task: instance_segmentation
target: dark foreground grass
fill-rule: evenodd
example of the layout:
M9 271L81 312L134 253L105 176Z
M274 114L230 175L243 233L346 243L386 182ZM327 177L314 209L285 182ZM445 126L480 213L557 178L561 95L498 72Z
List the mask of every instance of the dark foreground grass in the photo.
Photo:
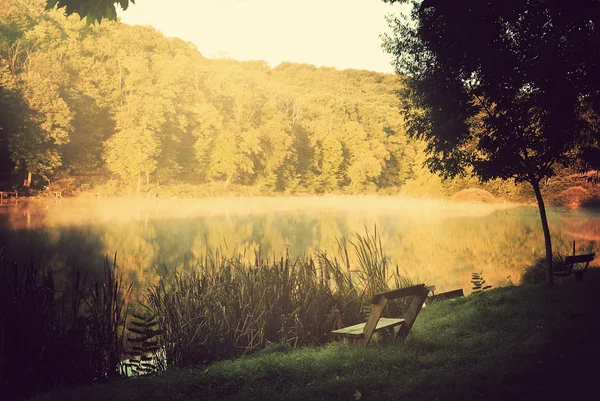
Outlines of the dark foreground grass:
M365 349L337 343L326 346L293 350L286 352L262 352L235 360L216 363L207 367L171 370L159 377L124 379L107 384L59 391L35 398L38 400L208 400L212 399L241 400L428 400L533 400L566 399L596 393L597 362L600 353L600 269L591 269L582 284L569 279L553 288L529 285L502 288L452 301L432 305L421 312L409 337L406 342L371 346Z

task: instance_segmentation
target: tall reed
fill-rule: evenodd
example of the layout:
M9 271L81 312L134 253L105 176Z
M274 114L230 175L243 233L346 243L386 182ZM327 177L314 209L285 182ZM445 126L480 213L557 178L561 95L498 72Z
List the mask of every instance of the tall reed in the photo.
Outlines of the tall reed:
M181 268L157 268L161 280L146 291L150 318L140 315L129 326L129 332L136 332L134 327L143 328L141 337L129 340L142 344L139 356L139 373L163 369L143 369L161 343L168 364L184 365L209 362L255 351L275 342L294 347L326 343L332 329L361 322L375 292L412 284L392 268L375 228L374 233L355 234L348 240L340 239L333 254L318 249L314 254L294 259L287 254L278 260L266 258L259 250L251 263L245 255L225 256L222 249L206 253L194 266ZM118 375L124 353L123 341L128 310L125 301L130 290L116 274L116 254L112 264L106 258L103 278L87 286L87 275L76 274L68 299L56 292L52 275L29 262L24 265L6 262L0 253L0 399L17 399L58 386L104 381ZM406 304L390 304L391 314L401 314Z
M258 251L252 264L244 255L225 257L220 250L203 255L192 268L184 269L162 267L157 269L161 280L148 289L148 304L157 315L164 339L168 363L181 366L192 363L204 363L260 349L271 343L283 343L293 346L320 344L329 340L329 334L332 329L361 321L374 293L410 284L407 278L400 276L398 269L390 272L390 262L383 252L380 239L376 230L372 233L356 234L349 240L337 240L338 248L333 257L319 249L314 256L291 259L288 254L278 260L266 258ZM352 260L356 260L356 266L352 265L348 249L348 243L354 251ZM390 307L399 313L406 305L398 304Z
M121 330L125 313L121 282L114 274L115 263L111 266L107 259L104 268L105 276L103 282L95 281L93 291L85 287L86 276L82 280L78 273L75 278L69 300L65 303L65 297L55 291L53 275L30 261L23 265L7 262L0 251L0 399L19 399L57 386L96 382L115 376L122 351Z

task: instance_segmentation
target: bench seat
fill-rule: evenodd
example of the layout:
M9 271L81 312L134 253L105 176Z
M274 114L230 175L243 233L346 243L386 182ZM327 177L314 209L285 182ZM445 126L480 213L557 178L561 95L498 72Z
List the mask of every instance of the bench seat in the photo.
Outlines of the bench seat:
M363 337L365 333L363 333L366 322L332 331L331 334L336 335L344 337L354 338L358 339ZM377 332L397 326L402 324L406 320L401 318L384 318L380 318L374 331Z
M375 332L379 330L389 329L393 333L393 326L400 326L394 338L404 339L408 335L413 324L430 290L422 284L396 289L375 294L371 302L371 309L367 319L366 323L352 326L346 328L333 331L331 334L348 338L355 341L362 346L367 346ZM388 301L408 296L412 297L412 300L402 319L381 318Z

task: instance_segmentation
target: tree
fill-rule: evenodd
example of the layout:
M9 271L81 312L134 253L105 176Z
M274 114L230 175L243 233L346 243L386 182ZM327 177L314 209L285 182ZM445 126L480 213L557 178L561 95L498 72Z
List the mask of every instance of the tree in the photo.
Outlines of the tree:
M58 9L65 8L66 15L71 15L75 13L79 14L81 18L87 17L87 23L101 22L103 18L111 20L117 20L116 5L117 3L125 11L128 7L130 2L135 5L135 0L47 0L47 9L52 9L56 7Z
M598 130L593 118L600 102L600 84L596 78L599 62L598 47L600 43L600 1L584 0L568 3L552 0L469 0L458 3L439 0L383 0L392 3L405 3L411 7L410 15L389 20L395 32L384 40L384 48L395 57L394 63L397 73L405 75L402 101L402 110L408 124L409 134L427 140L428 168L448 178L463 174L469 169L483 181L498 178L530 183L535 192L544 233L547 267L546 282L552 284L552 245L540 185L543 180L553 176L558 165L571 166L581 165L580 160L583 151L598 147Z

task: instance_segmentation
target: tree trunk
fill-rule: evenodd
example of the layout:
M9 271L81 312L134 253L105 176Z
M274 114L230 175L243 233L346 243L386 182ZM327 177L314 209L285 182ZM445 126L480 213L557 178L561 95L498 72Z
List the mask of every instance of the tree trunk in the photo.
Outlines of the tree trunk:
M25 185L26 187L30 187L31 185L32 177L32 173L30 172L28 172L27 179Z
M149 172L147 171L145 172L146 176L146 185L149 185Z
M546 255L546 284L551 285L553 284L552 263L552 251L551 238L544 203L539 186L539 181L535 181L531 183L533 187L536 197L540 214L544 235Z
M137 183L137 187L136 192L140 192L141 184L141 174L138 174Z

